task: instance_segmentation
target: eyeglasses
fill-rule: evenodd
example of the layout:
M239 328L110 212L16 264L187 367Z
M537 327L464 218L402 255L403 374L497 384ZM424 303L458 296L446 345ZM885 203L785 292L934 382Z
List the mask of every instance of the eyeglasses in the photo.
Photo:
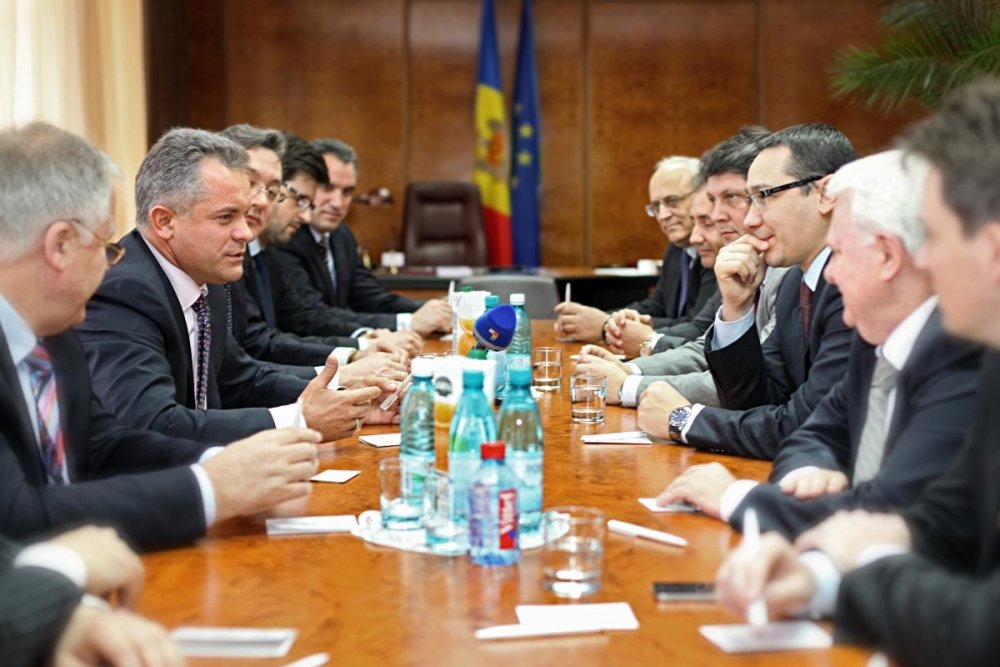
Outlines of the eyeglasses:
M280 203L284 201L286 196L278 186L270 186L270 187L263 183L252 184L251 191L251 198L255 197L259 193L263 192L269 201Z
M283 184L292 194L295 198L297 207L302 210L315 210L315 204L309 196L299 191L292 185L288 183Z
M107 262L109 267L113 267L121 261L126 252L125 248L117 244L105 241L103 243ZM77 225L83 230L87 232L95 240L99 240L96 233L85 225L78 219L70 219L69 221Z
M673 195L665 197L659 200L655 200L649 203L645 207L645 211L648 216L653 218L657 217L661 206L670 209L677 209L681 203L691 196L692 192L681 195Z
M767 198L784 191L808 185L823 178L823 176L812 176L762 190L748 195L749 200L759 211L765 207Z
M739 192L725 191L717 198L710 194L706 195L714 208L716 201L720 200L725 207L736 209L743 209L749 206L749 199L746 194Z

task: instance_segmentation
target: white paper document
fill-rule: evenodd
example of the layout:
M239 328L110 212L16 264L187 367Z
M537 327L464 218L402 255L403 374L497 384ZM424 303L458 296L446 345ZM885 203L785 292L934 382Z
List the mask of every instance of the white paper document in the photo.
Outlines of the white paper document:
M339 515L335 516L316 516L266 519L267 535L272 536L304 534L341 533L349 533L358 526L357 518L352 515Z
M632 431L630 432L604 433L586 434L581 436L581 441L586 444L623 445L650 445L653 443L643 431Z
M329 469L321 472L311 478L311 481L316 482L342 483L346 482L360 474L360 471L354 470L341 470Z
M701 626L699 630L702 635L726 653L738 653L831 648L833 643L832 636L816 624L810 621L774 622L763 626L753 626L748 624L710 625Z
M656 505L656 498L639 498L638 501L650 511L658 513L696 513L700 511L697 507L684 501L672 503L662 506Z
M183 626L175 629L171 634L171 638L179 644L183 655L189 657L206 657L261 658L286 656L297 637L297 630L285 628L231 628Z
M401 433L384 433L386 434L366 435L359 436L359 440L364 443L376 447L397 447L401 445Z
M566 605L518 605L515 609L519 621L522 626L584 628L607 630L633 630L639 628L639 623L628 602L580 604Z

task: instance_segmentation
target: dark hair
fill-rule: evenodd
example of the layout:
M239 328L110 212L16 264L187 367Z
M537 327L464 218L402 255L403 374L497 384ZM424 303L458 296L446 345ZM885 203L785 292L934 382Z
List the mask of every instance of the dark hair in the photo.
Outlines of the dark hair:
M325 161L319 151L296 135L286 132L284 136L286 147L282 159L283 179L287 181L295 177L301 171L321 185L329 184L329 176Z
M807 123L788 127L774 133L761 142L760 151L772 148L789 147L790 156L787 166L788 173L795 179L803 179L813 177L822 177L833 173L842 166L857 159L858 155L848 138L841 132L832 126L824 123Z
M356 174L359 174L359 166L357 153L352 146L340 140L332 138L318 138L310 142L311 146L322 154L330 153L343 163L354 167Z
M939 113L912 129L903 139L903 147L925 158L941 173L943 199L958 216L966 234L972 235L986 223L1000 219L1000 85L999 79L989 78L955 91L946 100Z
M248 124L238 124L227 127L219 133L227 137L248 150L255 148L263 148L275 152L280 160L285 149L285 140L281 132L271 129L264 129L255 127Z
M732 136L726 139L704 153L701 158L701 168L697 180L698 185L705 183L709 177L727 173L741 174L745 179L750 166L760 150L760 143L770 135L770 131L761 125L743 127Z

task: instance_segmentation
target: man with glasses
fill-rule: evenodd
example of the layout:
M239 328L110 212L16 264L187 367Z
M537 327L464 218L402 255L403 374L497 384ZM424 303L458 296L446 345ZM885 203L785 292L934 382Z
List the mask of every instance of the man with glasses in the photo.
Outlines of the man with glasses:
M833 172L857 156L846 136L826 124L806 124L787 128L766 137L748 172L747 186L752 203L743 224L749 233L719 251L715 267L723 303L706 338L706 358L718 389L721 408L692 403L667 382L650 384L639 403L639 426L650 434L694 446L748 457L773 459L779 443L802 423L842 375L849 354L851 331L842 319L843 303L837 287L826 282L822 274L831 254L825 242L833 203L822 191ZM775 331L762 344L755 326L755 300L767 266L793 267L783 280L777 298Z
M335 139L316 139L311 145L323 155L330 181L319 185L315 198L315 208L308 225L293 234L290 242L282 247L278 255L290 284L308 299L318 300L330 307L352 311L354 320L376 329L411 330L422 336L437 332L448 332L451 326L451 311L445 299L435 299L419 302L392 293L383 288L361 261L355 237L344 222L349 212L358 178L358 157L352 146ZM300 334L314 333L297 327L292 330Z
M605 324L616 318L632 317L638 320L641 315L645 326L663 327L691 319L716 292L714 273L701 266L697 251L689 242L693 224L689 211L699 165L696 158L673 156L658 161L649 182L650 203L645 207L646 215L655 219L669 243L664 255L660 278L652 294L647 298L611 314L596 308L573 302L557 304L556 332L562 337L582 342L596 342L605 340Z

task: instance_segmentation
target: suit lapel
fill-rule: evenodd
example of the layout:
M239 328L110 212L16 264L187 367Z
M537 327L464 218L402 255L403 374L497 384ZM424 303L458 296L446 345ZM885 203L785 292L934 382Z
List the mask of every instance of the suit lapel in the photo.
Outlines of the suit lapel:
M681 265L683 250L671 244L664 257L664 282L663 293L664 301L663 305L665 317L671 318L676 317L678 306Z
M331 241L333 248L336 265L335 269L337 276L337 284L334 297L336 305L343 308L348 308L350 289L350 277L352 269L352 264L348 246L348 236L341 232L342 226L336 231L331 234Z
M21 461L22 467L31 482L44 483L46 476L37 448L37 437L32 428L30 417L27 411L30 407L25 404L22 391L3 330L0 327L0 393L8 399L0 401L0 430Z

